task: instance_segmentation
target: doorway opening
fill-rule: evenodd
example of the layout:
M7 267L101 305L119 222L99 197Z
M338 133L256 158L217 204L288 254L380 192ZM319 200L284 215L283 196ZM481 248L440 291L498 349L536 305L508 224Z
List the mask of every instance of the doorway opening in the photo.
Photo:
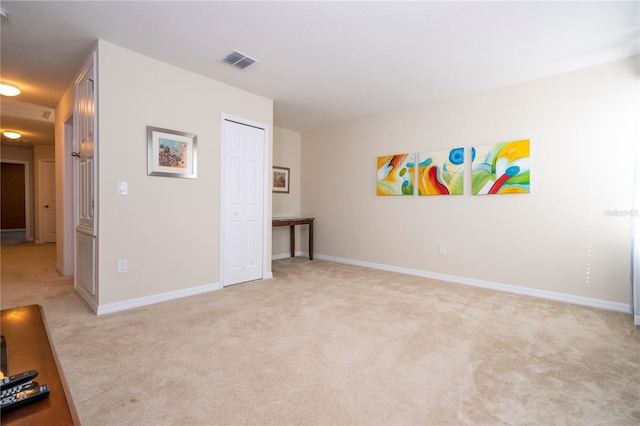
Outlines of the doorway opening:
M30 171L29 162L16 160L2 160L0 167L1 171L1 186L0 190L1 198L0 227L2 244L16 244L27 241L33 241L31 212Z

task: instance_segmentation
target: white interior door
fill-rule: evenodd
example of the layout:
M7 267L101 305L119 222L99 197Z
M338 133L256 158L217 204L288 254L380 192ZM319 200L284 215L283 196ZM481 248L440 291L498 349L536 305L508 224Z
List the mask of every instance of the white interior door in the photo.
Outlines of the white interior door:
M95 155L94 109L95 101L94 88L95 90L94 67L90 66L82 75L77 84L78 149L76 155L79 161L78 172L78 226L86 233L95 235Z
M222 205L221 209L222 225L221 281L224 286L263 278L264 222L265 162L264 158L265 148L265 129L227 120L223 120L222 174Z
M96 160L97 138L96 94L97 90L96 78L95 53L93 53L86 67L76 81L76 116L74 121L76 132L76 142L73 154L75 158L74 176L76 192L76 224L75 228L76 238L75 287L83 297L92 305L97 294L96 263L96 247L97 225L96 208L97 182L97 164Z
M46 243L56 242L56 205L55 182L55 160L39 160L40 187L39 198L39 215L40 241Z

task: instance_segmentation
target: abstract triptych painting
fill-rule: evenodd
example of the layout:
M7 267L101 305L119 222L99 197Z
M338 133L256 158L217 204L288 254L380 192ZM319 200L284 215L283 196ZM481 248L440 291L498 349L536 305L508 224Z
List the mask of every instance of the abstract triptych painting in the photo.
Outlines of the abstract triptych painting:
M391 155L378 157L377 166L377 195L414 195L416 187L419 196L444 195L464 195L465 148L458 147L450 149L413 154L413 153ZM527 139L489 145L478 146L471 148L471 186L473 195L526 193L530 193L530 141Z
M414 180L415 154L399 154L394 155L378 157L377 170L377 195L413 195L414 191Z
M464 148L455 148L450 150L445 150L418 154L418 195L459 195L463 194L464 178Z
M530 193L530 140L519 140L510 142L479 146L472 148L472 195L478 195L497 194Z

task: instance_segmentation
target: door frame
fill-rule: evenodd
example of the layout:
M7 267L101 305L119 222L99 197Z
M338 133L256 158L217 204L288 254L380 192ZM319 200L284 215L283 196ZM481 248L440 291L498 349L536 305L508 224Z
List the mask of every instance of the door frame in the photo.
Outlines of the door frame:
M225 157L226 153L225 142L225 130L226 122L229 121L257 128L263 130L264 134L264 151L263 158L264 164L263 181L263 228L262 241L263 245L262 274L262 280L273 278L271 267L271 249L270 245L271 237L271 199L270 182L269 178L271 171L271 152L269 132L269 126L239 117L224 113L221 113L221 120L220 167L220 190L219 231L220 235L219 244L219 284L223 287L226 285L223 266L224 264L225 218L226 215L225 202L226 189L228 182L226 175Z
M4 163L19 164L24 165L25 201L25 235L26 241L34 241L34 238L32 224L32 218L31 205L34 200L31 194L30 163L29 161L0 159L0 162Z
M62 205L62 230L61 234L62 244L62 260L58 259L57 267L58 271L64 276L73 276L75 266L75 225L76 221L75 214L75 183L74 172L75 160L72 154L74 151L74 113L72 108L63 121L62 174L63 182L61 186L58 182L57 187L62 189L61 203L56 207L60 213L60 204Z

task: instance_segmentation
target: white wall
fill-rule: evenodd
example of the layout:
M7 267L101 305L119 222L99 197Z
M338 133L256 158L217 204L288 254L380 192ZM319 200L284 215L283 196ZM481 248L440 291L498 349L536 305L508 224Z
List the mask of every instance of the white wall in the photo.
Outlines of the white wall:
M273 164L277 166L290 168L289 193L273 193L273 202L272 213L273 217L296 217L300 215L300 192L301 170L300 166L301 156L301 133L274 126ZM290 235L288 227L274 227L272 236L273 242L272 254L274 258L290 257ZM295 226L296 252L308 252L308 239L303 243L300 238L301 228L306 228L302 230L303 237L308 234L307 227Z
M638 57L543 79L419 109L370 118L302 135L302 213L316 216L315 251L319 255L427 272L457 278L522 287L624 304L630 303L630 217L608 217L604 210L631 209L634 152L638 146L639 84ZM468 159L471 146L518 140L531 139L531 193L493 196L470 196L470 167L466 169L465 194L461 196L419 197L376 197L376 157L384 155L465 146ZM447 244L447 255L438 255L439 244Z
M273 101L146 57L100 40L98 47L99 121L99 305L219 283L219 209L221 114L225 113L271 126L273 119ZM198 179L187 179L147 176L147 147L146 130L147 125L198 134ZM117 196L117 181L128 181L129 196ZM128 259L128 273L116 274L117 259Z

